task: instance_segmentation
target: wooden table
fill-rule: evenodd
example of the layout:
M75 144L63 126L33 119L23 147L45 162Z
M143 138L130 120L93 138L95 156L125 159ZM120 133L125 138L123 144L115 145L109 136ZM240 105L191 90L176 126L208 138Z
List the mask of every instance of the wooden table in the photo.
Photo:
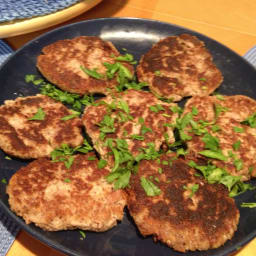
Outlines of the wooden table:
M99 5L87 12L69 21L54 27L35 32L29 34L6 38L6 41L16 50L30 40L43 33L61 25L89 19L105 17L135 17L146 18L164 21L183 26L202 33L222 43L241 55L245 54L247 50L256 45L256 15L255 17L256 4L256 0L242 0L238 1L230 0L215 0L213 1L207 0L112 0L104 0ZM58 256L63 255L37 241L28 234L21 230L6 256ZM237 256L252 256L256 255L256 238L235 254Z

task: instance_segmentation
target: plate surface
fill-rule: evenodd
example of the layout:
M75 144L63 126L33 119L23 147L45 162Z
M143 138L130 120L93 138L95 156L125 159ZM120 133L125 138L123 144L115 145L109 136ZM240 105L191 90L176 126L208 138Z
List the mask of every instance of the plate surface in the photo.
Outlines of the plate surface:
M62 27L47 33L35 39L27 44L7 60L0 71L0 81L1 85L0 104L6 99L13 99L20 95L28 96L38 92L36 86L27 84L24 80L26 74L39 74L36 68L36 57L40 54L40 50L45 46L58 40L76 37L81 35L98 36L111 41L122 53L122 48L126 48L128 52L134 55L137 60L156 42L161 38L182 33L190 33L197 36L205 42L206 46L213 56L214 61L223 73L224 81L218 91L225 95L243 94L256 99L256 71L248 62L221 44L205 36L187 29L166 23L150 20L131 18L107 18L81 22ZM212 255L216 256L227 255L251 240L256 236L256 209L240 208L241 202L255 201L255 191L249 191L237 197L236 202L241 214L240 223L234 237L223 246L217 249L200 252L190 252L185 254L176 252L159 242L155 244L151 237L144 238L140 235L126 209L123 221L109 231L102 233L86 232L86 238L81 241L79 231L46 232L32 225L26 225L23 220L10 211L8 203L8 198L5 192L6 186L0 183L0 203L4 210L25 230L41 241L69 255L95 255L99 256L103 255L138 256L145 255L149 256L154 255L162 256L167 255L197 255ZM8 180L20 167L25 165L29 162L17 159L7 160L4 153L0 150L0 181L3 177Z

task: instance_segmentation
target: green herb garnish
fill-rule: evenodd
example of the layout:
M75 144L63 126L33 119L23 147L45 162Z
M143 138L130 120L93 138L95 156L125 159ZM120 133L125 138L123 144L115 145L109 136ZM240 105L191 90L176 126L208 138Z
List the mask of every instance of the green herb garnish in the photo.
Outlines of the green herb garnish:
M141 185L143 188L147 195L148 196L156 196L161 194L161 190L151 181L145 178L146 177L141 177L140 180L141 181Z
M27 120L40 120L40 121L45 119L45 113L41 107L37 110L37 111L35 115L32 117Z
M80 66L81 70L87 74L87 75L96 79L103 79L104 77L102 74L98 73L96 69L95 68L91 70L92 69L88 69L82 66Z

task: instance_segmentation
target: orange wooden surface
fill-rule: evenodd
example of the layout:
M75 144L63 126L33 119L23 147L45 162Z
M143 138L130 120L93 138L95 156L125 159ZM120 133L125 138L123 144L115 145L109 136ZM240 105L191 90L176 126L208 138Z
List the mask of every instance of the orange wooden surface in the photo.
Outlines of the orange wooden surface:
M186 27L202 33L222 43L241 55L245 54L247 50L256 45L256 0L241 0L237 1L231 0L216 0L212 1L208 0L119 0L104 0L99 5L87 12L69 21L53 27L39 31L24 35L17 36L4 39L15 49L17 49L33 38L43 33L61 25L89 19L104 17L136 17L153 19L168 22ZM62 254L44 245L21 230L15 241L8 253L7 256L61 256ZM233 255L238 256L256 256L256 238L250 242L250 243Z

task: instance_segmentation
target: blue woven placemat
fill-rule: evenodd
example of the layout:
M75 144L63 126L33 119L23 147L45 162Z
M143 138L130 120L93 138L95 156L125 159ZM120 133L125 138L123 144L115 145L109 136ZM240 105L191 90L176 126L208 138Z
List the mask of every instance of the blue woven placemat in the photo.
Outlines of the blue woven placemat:
M2 212L1 207L0 210L0 256L4 256L7 252L11 246L19 230L19 227ZM13 51L12 50L3 40L0 40L0 65L11 55ZM247 52L244 56L245 60L246 58L250 63L256 67L256 46L255 46Z
M80 0L0 0L0 23L4 22L11 21L39 16L50 14L68 7L76 3L82 1Z

